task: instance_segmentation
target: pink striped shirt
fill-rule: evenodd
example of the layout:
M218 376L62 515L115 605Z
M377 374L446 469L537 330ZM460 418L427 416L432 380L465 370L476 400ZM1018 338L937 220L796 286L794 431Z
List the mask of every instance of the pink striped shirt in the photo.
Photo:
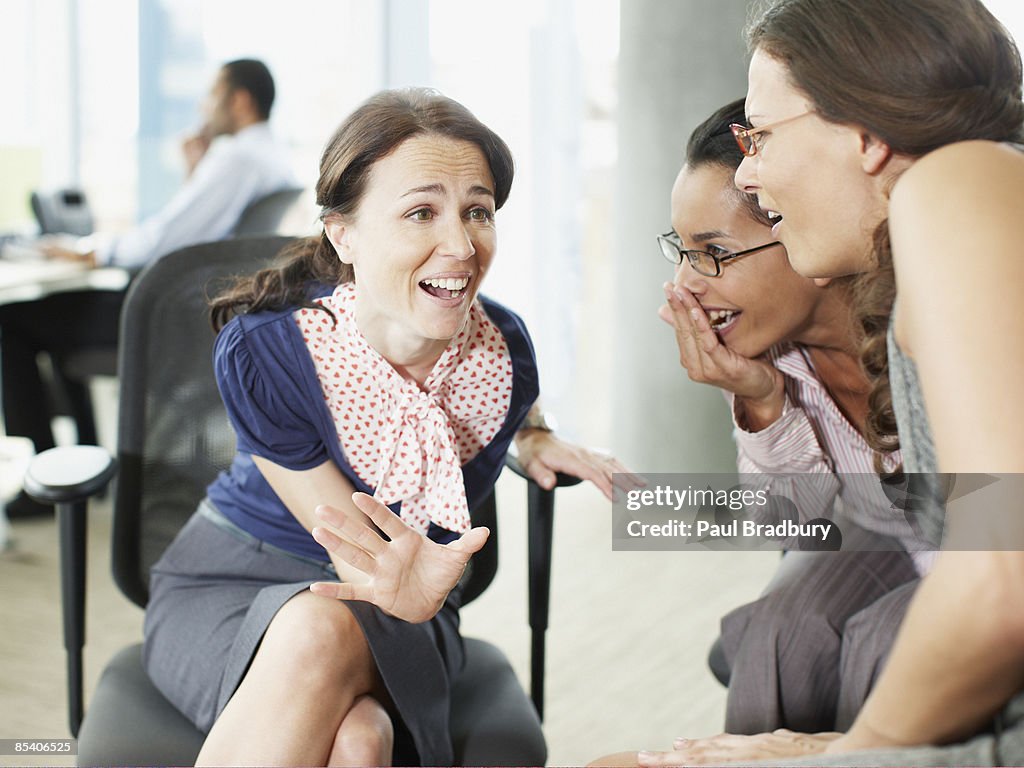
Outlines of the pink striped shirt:
M779 474L769 484L770 490L792 500L797 505L802 521L831 515L836 511L866 530L896 538L910 552L919 573L927 573L935 552L921 551L922 545L911 529L902 513L883 492L874 469L874 453L860 433L843 414L816 374L804 348L798 345L784 344L769 349L766 359L785 375L786 395L782 416L771 425L757 433L748 431L737 416L734 395L726 394L732 408L740 474ZM883 456L883 469L893 471L901 462L900 451Z

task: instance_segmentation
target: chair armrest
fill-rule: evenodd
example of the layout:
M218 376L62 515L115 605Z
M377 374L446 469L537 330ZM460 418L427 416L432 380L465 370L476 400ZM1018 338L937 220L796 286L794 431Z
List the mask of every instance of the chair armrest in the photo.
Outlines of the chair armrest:
M42 452L31 461L24 480L26 494L39 502L56 505L60 550L62 613L65 648L67 652L68 708L70 731L76 738L84 715L82 650L85 638L86 512L88 498L106 486L116 471L117 462L104 448L82 445L55 448Z
M515 473L532 484L537 484L528 473L516 457L510 453L506 455L505 465ZM568 487L579 484L582 480L578 477L560 472L556 474L556 481L555 488L562 487Z
M24 487L27 494L36 501L47 504L72 503L86 499L104 488L116 472L116 461L107 450L97 446L77 445L54 448L43 452L32 459L24 480Z
M522 466L517 457L507 454L505 465L528 482L528 570L529 622L531 629L531 697L539 718L543 721L545 664L545 635L548 625L553 536L554 496L556 488L577 485L582 479L571 475L556 472L556 486L551 489L544 489L531 478Z

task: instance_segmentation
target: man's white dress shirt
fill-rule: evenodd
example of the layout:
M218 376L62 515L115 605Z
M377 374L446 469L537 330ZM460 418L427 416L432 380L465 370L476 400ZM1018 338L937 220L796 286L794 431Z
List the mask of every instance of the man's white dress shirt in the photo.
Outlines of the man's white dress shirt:
M218 137L196 166L192 174L169 202L158 212L127 232L111 236L97 235L95 242L96 264L138 269L159 256L192 244L223 239L231 234L246 207L257 199L281 189L298 186L291 168L285 147L274 138L266 121L246 127L234 135Z

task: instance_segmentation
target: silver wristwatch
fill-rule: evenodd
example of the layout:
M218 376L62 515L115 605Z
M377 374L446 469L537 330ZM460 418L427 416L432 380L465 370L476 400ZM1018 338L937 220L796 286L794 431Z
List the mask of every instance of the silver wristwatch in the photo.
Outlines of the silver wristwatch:
M531 409L520 426L520 430L533 429L549 432L553 432L557 427L554 418L549 414L538 409Z

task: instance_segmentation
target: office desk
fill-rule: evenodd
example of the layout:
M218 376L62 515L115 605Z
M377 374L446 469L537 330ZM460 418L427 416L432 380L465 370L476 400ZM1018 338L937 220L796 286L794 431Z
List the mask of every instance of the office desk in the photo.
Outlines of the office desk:
M118 267L90 268L81 263L51 260L0 260L0 304L30 301L55 293L74 290L122 290L129 284L130 276L126 270Z
M5 371L25 371L4 383L7 408L23 404L18 434L31 434L36 441L46 440L45 432L29 433L49 409L36 390L45 385L45 373L39 369L33 349L59 355L60 372L81 442L96 442L96 429L87 382L96 375L113 375L116 371L117 316L123 291L131 281L127 270L115 267L91 268L83 263L57 260L0 258L0 308L4 323L11 323L9 339L4 335ZM90 308L89 321L84 324L74 315L84 307Z

